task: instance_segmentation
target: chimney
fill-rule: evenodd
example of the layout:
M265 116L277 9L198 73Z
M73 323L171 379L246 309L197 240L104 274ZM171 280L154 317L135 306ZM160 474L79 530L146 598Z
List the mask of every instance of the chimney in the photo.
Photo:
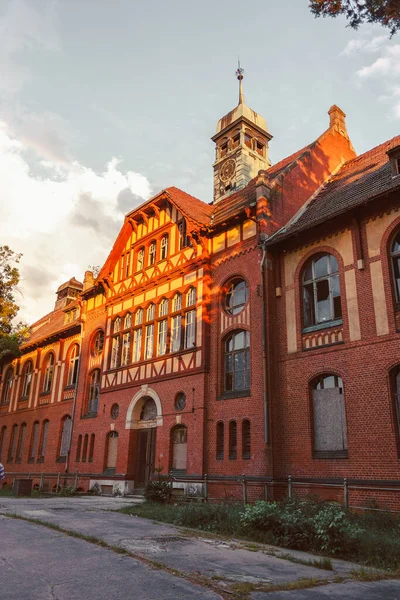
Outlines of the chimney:
M348 135L345 120L346 115L337 105L333 105L329 110L328 113L330 117L330 129L334 129L342 135L348 139Z
M84 276L83 289L84 291L88 289L94 285L94 276L92 271L88 270L86 270Z

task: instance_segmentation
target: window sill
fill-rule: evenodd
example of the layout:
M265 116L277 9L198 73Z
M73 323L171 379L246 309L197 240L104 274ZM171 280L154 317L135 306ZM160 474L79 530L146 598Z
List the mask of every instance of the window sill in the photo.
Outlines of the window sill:
M66 456L61 456L56 459L57 464L58 463L66 463Z
M344 450L340 451L317 451L313 453L313 458L316 459L348 459L348 452L347 450Z
M236 455L234 456L229 456L229 460L237 460L237 456Z
M110 476L115 475L116 471L116 468L106 468L103 473L103 475L107 475Z
M64 391L66 391L75 389L76 385L77 384L72 384L64 387Z
M97 417L97 413L87 413L80 418L82 419L86 419L95 418Z
M27 402L28 400L28 396L24 396L20 398L19 401L20 403Z
M40 392L39 397L42 398L48 396L50 396L51 390L47 391L44 391Z
M247 390L241 390L229 392L225 392L221 394L218 398L218 400L232 399L239 398L247 397L251 397L251 393L249 389Z
M27 462L30 463L34 463L34 457L29 457Z
M41 457L37 459L37 463L44 463L44 457Z
M338 319L333 321L329 321L315 325L308 327L302 329L302 333L310 333L321 330L333 327L335 327L343 325L343 321L342 319Z

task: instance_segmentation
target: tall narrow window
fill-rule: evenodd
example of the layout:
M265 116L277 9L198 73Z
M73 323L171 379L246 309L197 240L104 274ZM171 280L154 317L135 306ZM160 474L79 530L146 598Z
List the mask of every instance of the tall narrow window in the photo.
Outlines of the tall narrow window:
M61 459L67 457L69 450L72 425L72 420L70 416L65 416L61 423L61 432L60 441L59 458Z
M118 433L114 431L108 434L107 439L107 452L106 465L106 469L111 471L115 471L117 462L118 448Z
M135 326L140 325L143 323L143 309L139 308L136 313L135 316Z
M16 449L18 438L18 425L16 424L12 427L11 434L8 456L8 462L10 462L14 460L16 453Z
M88 441L89 437L87 433L86 435L85 433L83 443L82 458L82 462L86 462L87 456L88 445Z
M54 354L50 353L47 357L45 365L44 379L43 390L44 393L49 393L51 390L54 372Z
M0 435L0 463L3 459L4 461L6 440L7 429L6 425L1 428Z
M110 367L111 369L120 367L119 366L120 360L120 338L121 337L117 336L112 338L111 358L110 363Z
M92 373L90 377L89 386L89 393L88 397L87 410L86 414L93 416L97 415L99 394L100 388L100 369L95 369Z
M28 360L25 364L23 369L22 384L22 389L21 400L25 400L29 398L30 391L31 387L32 376L33 368L32 361Z
M309 260L305 267L303 278L303 304L304 328L332 322L342 318L341 300L340 291L340 285L337 260L333 255L327 254L319 254Z
M189 246L189 239L187 235L187 227L186 222L184 219L178 223L179 243L179 250L183 249L188 246Z
M42 429L41 433L39 449L38 456L39 461L43 462L44 459L46 454L48 436L49 426L49 422L50 421L46 420L42 422Z
M9 367L7 371L6 372L4 380L2 398L2 404L7 404L10 402L11 396L11 392L13 380L13 372L12 367Z
M161 238L160 255L160 259L163 260L167 258L168 254L168 235L166 234Z
M396 417L396 432L398 443L398 451L400 455L400 366L397 366L391 373L392 394L394 406L394 409Z
M31 440L30 444L28 462L34 462L35 458L37 455L39 440L39 428L40 426L38 421L35 421L33 424L31 436Z
M230 421L229 426L229 459L233 460L237 458L237 425L235 421Z
M182 309L182 296L180 293L176 293L172 301L172 312L174 312L178 311Z
M400 231L398 231L396 237L395 237L391 247L391 257L393 278L395 299L396 304L400 304Z
M76 462L80 462L81 458L82 442L82 435L79 435L77 441L76 460Z
M78 377L79 359L80 349L78 344L75 344L72 348L69 357L68 373L67 386L76 386L77 381Z
M161 356L166 354L167 346L167 323L168 323L167 319L158 322L158 355Z
M16 455L16 460L17 462L21 462L22 460L24 448L26 433L27 426L26 423L22 423L20 427Z
M243 391L250 389L250 333L246 331L238 331L229 336L225 343L224 387L225 392Z
M93 461L94 455L94 451L95 435L93 432L90 437L89 454L88 461L91 462Z
M124 253L121 257L120 262L120 280L124 279L125 273L125 255Z
M151 325L147 325L145 330L146 334L145 341L145 360L149 359L153 357L154 343L154 324L149 324Z
M104 345L104 331L100 330L96 332L96 333L93 340L92 353L94 357L96 357L100 356L103 351Z
M129 275L130 267L130 253L129 251L126 255L125 262L125 277L126 279Z
M224 458L224 424L223 422L219 422L217 423L216 434L216 459L219 460L223 460Z
M117 333L119 333L121 329L121 318L119 317L117 317L114 322L113 325L113 330L114 334Z
M130 332L123 333L122 340L121 366L125 366L129 364L130 364L130 344L131 336Z
M181 314L176 316L172 317L171 324L171 352L177 352L181 350L181 346L182 318Z
M160 303L159 306L159 316L166 316L168 313L168 300L165 298L163 298Z
M250 421L246 419L242 423L242 459L251 459L251 446L250 425Z
M132 324L132 315L131 313L127 313L124 320L124 329L130 329L130 328Z
M145 252L144 248L140 248L137 255L137 271L142 270L144 266L144 258Z
M149 266L154 265L156 261L156 241L153 240L150 245L149 247L148 262Z
M182 425L175 427L172 431L173 450L172 463L172 469L175 470L186 471L187 461L187 428Z
M314 453L317 458L333 457L342 458L347 457L347 435L343 383L339 376L328 374L320 377L313 381L312 388L313 426L314 434Z
M154 304L150 304L147 310L147 321L154 320L155 316L155 306Z
M192 306L196 304L196 289L193 287L191 287L187 293L186 300L186 306L188 307Z
M142 329L135 329L133 335L133 348L132 352L133 356L132 358L133 362L136 362L140 361L141 357L142 337Z
M185 348L189 349L194 347L196 342L195 341L196 311L192 310L185 313Z

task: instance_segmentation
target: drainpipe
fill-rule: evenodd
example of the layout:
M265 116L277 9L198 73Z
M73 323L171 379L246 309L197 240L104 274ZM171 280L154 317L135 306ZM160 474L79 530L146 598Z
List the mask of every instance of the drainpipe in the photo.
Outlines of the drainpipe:
M262 340L263 362L263 387L264 421L264 438L265 444L269 444L269 425L268 402L268 354L267 349L268 337L267 326L268 328L267 315L267 288L268 290L267 281L267 251L264 243L262 246L262 257L260 265L262 300Z
M72 408L71 415L71 426L67 453L65 467L65 473L68 474L70 459L71 447L73 431L76 409L78 386L80 378L81 359L82 353L83 326L82 313L83 307L81 302L80 304L81 312L81 328L79 342L79 355L77 373L77 377L76 384L74 392Z

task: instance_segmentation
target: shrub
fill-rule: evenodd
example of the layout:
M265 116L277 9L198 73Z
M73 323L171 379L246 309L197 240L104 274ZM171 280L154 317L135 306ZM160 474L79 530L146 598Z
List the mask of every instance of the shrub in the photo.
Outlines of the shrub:
M319 543L321 550L334 554L340 552L350 551L356 544L357 539L364 531L358 526L350 522L348 514L339 504L328 503L323 505L314 517L316 537Z
M145 497L149 502L153 502L157 503L164 504L169 502L171 498L171 490L170 486L168 482L156 480L157 481L151 481L148 485L145 492Z
M253 505L246 506L245 510L241 517L241 522L244 527L253 530L261 530L270 532L273 536L280 536L283 532L282 519L282 506L276 502L258 501Z

